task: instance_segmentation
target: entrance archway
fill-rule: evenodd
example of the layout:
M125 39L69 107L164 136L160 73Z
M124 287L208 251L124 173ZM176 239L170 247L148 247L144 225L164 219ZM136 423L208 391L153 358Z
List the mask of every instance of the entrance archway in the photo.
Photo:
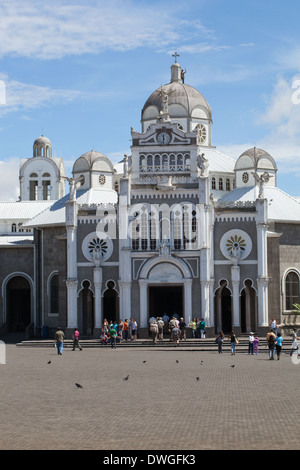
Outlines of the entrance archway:
M94 299L93 292L90 287L90 282L86 280L82 284L82 289L79 296L79 311L81 312L82 330L82 335L92 335L94 327Z
M232 328L232 311L231 292L227 286L227 282L228 281L224 280L220 282L220 286L215 295L215 313L216 317L215 319L216 331L219 332L222 330L223 332L227 333L231 332Z
M9 332L16 332L25 331L25 328L31 323L31 289L29 281L25 277L17 275L11 278L6 285L6 320Z
M241 330L243 333L252 331L256 331L257 325L257 298L255 289L252 286L252 280L245 280L244 287L241 292Z
M150 285L149 288L148 299L149 297L149 318L153 316L155 317L160 316L162 317L165 313L171 318L175 313L180 317L184 315L183 294L183 285L153 286Z
M106 318L108 322L113 321L119 322L119 302L118 293L115 289L115 283L112 281L108 281L107 284L107 288L104 292L103 297L103 318Z

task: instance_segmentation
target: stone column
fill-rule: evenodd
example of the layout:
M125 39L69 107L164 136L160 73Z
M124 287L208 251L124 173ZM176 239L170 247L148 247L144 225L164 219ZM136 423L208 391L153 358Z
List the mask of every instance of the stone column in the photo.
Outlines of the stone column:
M139 279L140 293L140 327L143 328L148 328L148 284L147 280L141 279L140 281Z
M185 322L188 324L192 319L192 279L185 279L184 282L184 310Z
M68 201L66 204L66 217L67 239L67 278L66 282L67 290L67 328L72 329L78 326L77 299L77 288L78 284L77 275L77 205L76 201Z
M238 328L240 327L240 298L239 294L240 278L240 267L238 266L232 266L231 269L231 276L233 291L233 308L232 325L233 327Z
M102 326L103 321L102 314L102 268L100 267L95 267L94 270L94 277L95 299L95 325L94 330L95 328L94 334L96 334L100 333Z
M132 314L131 309L131 284L132 280L131 257L131 241L129 227L130 190L130 180L128 176L122 178L120 181L119 214L119 270L120 304L120 317L123 321L126 318L130 318Z
M258 290L258 327L268 327L269 323L268 318L268 284L269 282L267 264L267 212L268 206L267 199L257 199L256 203L257 217L257 270L258 276L257 280Z

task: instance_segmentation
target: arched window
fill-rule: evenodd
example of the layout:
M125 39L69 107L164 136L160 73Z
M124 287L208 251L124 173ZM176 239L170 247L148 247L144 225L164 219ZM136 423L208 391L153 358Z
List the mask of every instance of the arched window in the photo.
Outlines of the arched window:
M17 230L17 228L16 223L13 223L11 229L12 227L12 232L16 232Z
M230 184L230 180L228 177L226 180L226 191L230 191L231 189Z
M216 188L216 181L215 177L212 177L211 188L213 190L217 189Z
M286 276L285 283L285 309L288 310L294 310L293 304L297 303L298 305L300 302L300 290L299 277L298 273L294 271L290 271Z
M219 178L219 190L223 190L223 179L221 178Z
M49 309L50 313L58 313L59 311L59 301L58 303L59 293L58 275L56 272L51 278L49 284Z

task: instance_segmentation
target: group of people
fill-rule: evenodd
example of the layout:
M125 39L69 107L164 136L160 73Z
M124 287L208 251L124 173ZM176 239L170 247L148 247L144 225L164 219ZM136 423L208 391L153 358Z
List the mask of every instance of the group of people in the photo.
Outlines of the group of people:
M65 338L65 335L61 328L62 327L58 327L54 337L54 345L57 349L57 353L58 355L62 355L63 351L63 346ZM74 352L77 347L82 352L82 348L79 339L80 334L78 328L75 328L72 336L73 342L73 347L72 349Z
M153 343L157 343L157 341L162 341L165 336L169 336L169 339L175 343L175 347L179 345L180 340L186 340L187 336L186 332L187 327L190 327L192 330L192 334L193 338L199 337L200 338L205 338L205 323L203 319L200 320L195 318L187 325L182 316L181 318L178 314L174 314L171 318L165 313L162 317L156 317L152 316L149 320L149 325L150 333L153 339Z
M277 356L277 360L279 360L281 355L283 340L281 333L275 333L272 327L266 336L269 358L270 360L274 360L276 351ZM251 331L248 338L248 354L251 355L258 354L259 337L254 335L255 334ZM231 345L231 355L236 355L236 346L239 342L238 338L232 330L232 332L228 339ZM225 338L223 331L221 331L216 339L219 354L223 353L223 345ZM293 333L293 344L290 355L292 355L294 349L299 349L296 340L299 339L296 335L296 328Z
M154 344L158 341L163 341L164 335L169 334L170 340L174 342L177 347L179 345L179 341L183 339L186 340L186 324L183 318L174 315L170 320L166 314L162 317L151 317L149 321L149 327L152 338Z
M110 343L111 348L116 348L116 344L121 342L123 340L127 341L129 340L133 341L137 339L137 323L134 318L130 318L130 320L126 319L123 322L120 318L119 322L113 321L108 322L107 319L104 319L101 333L100 340L102 344L106 344Z

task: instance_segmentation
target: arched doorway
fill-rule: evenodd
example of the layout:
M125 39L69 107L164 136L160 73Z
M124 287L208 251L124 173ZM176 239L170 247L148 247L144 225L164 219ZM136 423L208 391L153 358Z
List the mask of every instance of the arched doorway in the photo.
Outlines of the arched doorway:
M245 280L244 287L241 292L241 330L243 333L252 331L256 331L257 327L257 298L255 289L252 286L252 280Z
M230 333L232 329L232 311L231 292L227 286L227 282L228 281L224 280L220 282L220 286L215 295L215 311L216 319L215 317L216 332L220 332L221 330L226 333Z
M31 289L29 281L23 276L18 275L11 278L6 285L6 321L9 332L16 332L25 331L25 328L31 323Z
M118 293L115 289L115 285L114 281L108 281L107 284L107 288L104 292L103 297L103 318L106 318L108 322L113 321L119 322L119 302ZM130 312L128 312L128 316L130 317Z
M93 292L90 287L91 285L89 281L85 280L82 284L82 289L79 296L79 305L81 314L82 332L83 335L92 335L94 326L94 299Z

